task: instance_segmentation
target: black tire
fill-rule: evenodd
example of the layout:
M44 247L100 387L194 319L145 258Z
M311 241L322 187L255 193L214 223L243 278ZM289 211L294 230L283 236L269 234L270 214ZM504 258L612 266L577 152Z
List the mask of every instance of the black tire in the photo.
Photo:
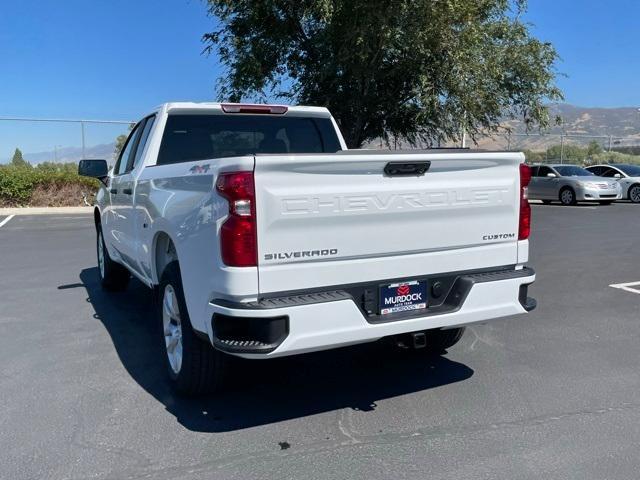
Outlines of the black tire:
M98 260L98 275L102 288L109 291L121 291L127 288L130 278L130 272L122 265L112 260L105 245L101 228L99 225L97 231L96 249ZM102 262L101 260L102 253Z
M572 206L577 204L575 191L569 187L565 187L560 190L559 196L560 203L566 206Z
M614 202L610 200L606 200L608 201L599 201L599 204L602 205L610 205Z
M465 327L461 327L446 330L440 329L427 330L424 332L426 337L426 351L431 354L439 354L443 353L448 349L460 341L465 331Z
M187 396L194 396L221 390L224 386L228 377L229 363L231 359L226 355L214 349L212 345L195 334L191 325L184 297L179 266L176 260L167 265L162 274L157 297L159 322L159 329L163 359L171 386L176 393ZM165 328L165 296L171 296L168 289L169 285L175 295L177 301L179 321L172 320L173 327ZM175 328L176 323L180 324L180 336L181 358L179 366L175 363L175 357L170 359L168 329Z
M631 186L630 186L628 190L628 199L633 203L640 203L640 184L635 184Z
M542 202L544 205L548 205L552 203L552 201L550 200L542 200Z

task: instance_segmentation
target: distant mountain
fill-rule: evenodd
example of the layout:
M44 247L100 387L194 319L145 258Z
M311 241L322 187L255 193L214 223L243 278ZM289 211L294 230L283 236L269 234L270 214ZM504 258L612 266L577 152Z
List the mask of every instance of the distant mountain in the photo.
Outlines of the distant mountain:
M61 147L54 151L23 153L23 157L32 164L38 164L46 161L55 162L57 157L57 163L76 162L83 158L82 147ZM115 150L115 143L110 143L85 147L85 153L84 158L106 159L111 164L113 159L113 154Z
M594 138L581 138L569 137L564 140L574 144L587 143L592 140L596 140L608 147L608 138L595 138L612 136L612 146L640 145L640 109L636 107L606 108L600 108L580 107L567 104L555 104L550 106L550 112L552 119L558 116L562 119L561 125L555 126L544 132L545 136L533 135L526 137L512 136L512 147L524 149L543 150L552 145L559 144L560 134L594 136ZM505 148L505 135L500 135L493 138L483 138L478 141L478 146L484 148ZM524 124L521 120L509 120L504 122L503 126L511 128L513 133L527 133ZM538 134L538 130L532 130L530 134Z

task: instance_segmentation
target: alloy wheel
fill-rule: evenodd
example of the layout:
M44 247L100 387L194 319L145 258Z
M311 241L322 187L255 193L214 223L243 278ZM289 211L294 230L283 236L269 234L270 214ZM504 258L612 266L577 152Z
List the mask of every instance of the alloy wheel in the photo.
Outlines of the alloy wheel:
M561 200L564 205L569 205L574 202L573 201L574 196L572 191L570 190L564 190L561 195Z
M98 264L101 278L104 279L105 277L105 262L104 247L102 235L101 230L98 234L97 244L97 248Z
M166 351L169 361L170 366L174 373L178 374L181 370L183 354L182 333L182 326L180 312L177 297L174 289L170 284L165 287L163 296L162 309L163 330L164 334Z

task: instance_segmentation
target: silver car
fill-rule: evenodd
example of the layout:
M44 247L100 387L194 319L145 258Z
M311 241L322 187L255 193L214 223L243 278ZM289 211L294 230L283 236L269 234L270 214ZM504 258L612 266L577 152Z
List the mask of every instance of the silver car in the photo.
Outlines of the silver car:
M585 168L596 175L610 179L616 179L621 186L622 192L622 198L627 199L634 203L640 203L640 166L629 164L609 164L605 165L596 165Z
M530 199L542 200L546 204L556 201L560 202L564 205L574 205L578 202L586 201L607 204L622 198L621 187L617 179L599 177L585 169L575 165L532 165L532 177L528 190Z

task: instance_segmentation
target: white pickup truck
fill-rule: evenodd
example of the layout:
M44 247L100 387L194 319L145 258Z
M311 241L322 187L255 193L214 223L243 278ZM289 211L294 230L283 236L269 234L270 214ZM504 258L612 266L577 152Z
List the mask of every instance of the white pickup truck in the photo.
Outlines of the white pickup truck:
M333 118L325 108L213 103L167 103L148 115L134 127L114 167L108 172L106 160L82 160L78 173L102 180L95 207L99 273L102 286L110 290L124 289L132 275L157 292L159 326L169 378L177 392L195 394L220 388L232 354L255 360L297 354L389 338L405 348L441 353L459 340L465 325L527 312L535 307L535 300L527 296L527 287L536 279L533 269L526 267L531 216L526 192L531 173L521 153L460 150L396 151L348 150Z

